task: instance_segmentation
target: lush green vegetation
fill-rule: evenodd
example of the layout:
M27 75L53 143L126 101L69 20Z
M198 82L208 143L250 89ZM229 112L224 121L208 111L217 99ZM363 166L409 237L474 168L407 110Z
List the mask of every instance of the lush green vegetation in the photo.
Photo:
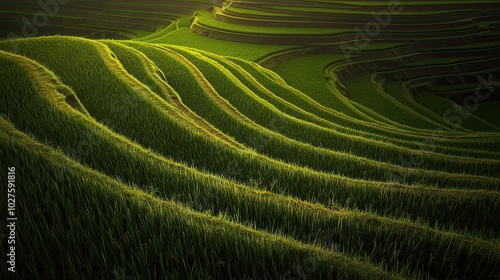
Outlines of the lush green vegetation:
M10 189L1 193L3 211L13 207L16 219L15 244L2 242L0 252L5 256L15 250L15 279L61 278L68 279L496 279L500 276L500 127L497 114L499 93L497 9L493 1L418 1L394 11L367 44L359 40L359 29L375 18L372 12L390 8L382 1L341 2L326 0L312 2L194 1L163 2L150 0L140 5L131 1L96 2L85 10L87 2L77 0L59 5L58 11L35 35L65 34L22 39L23 17L33 15L41 6L11 1L0 4L6 25L0 29L0 59L0 179ZM0 266L0 279L12 279L11 264L4 260ZM12 220L3 220L0 224L4 229ZM15 183L9 171L15 166Z

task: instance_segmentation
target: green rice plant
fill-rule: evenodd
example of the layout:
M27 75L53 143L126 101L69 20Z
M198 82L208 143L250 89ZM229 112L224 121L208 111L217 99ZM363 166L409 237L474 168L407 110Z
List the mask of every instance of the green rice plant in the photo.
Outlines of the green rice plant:
M301 57L282 64L273 70L278 74L291 86L296 88L324 106L349 116L354 116L362 120L369 121L366 116L360 115L354 109L344 102L342 98L337 95L341 93L331 92L324 82L325 76L324 78L323 70L326 65L332 62L343 59L343 55L313 55L315 56ZM308 69L308 71L301 71L304 69Z
M446 129L446 126L430 120L411 110L383 92L374 85L368 73L349 78L345 86L349 92L349 98L353 101L358 103L365 107L374 110L379 114L403 125L416 127L431 130L435 128Z
M212 12L202 11L197 11L198 17L195 23L203 26L207 26L211 28L215 28L226 32L243 33L247 33L261 35L268 35L266 34L277 35L289 34L296 35L306 35L313 34L317 35L334 34L341 33L349 30L338 28L291 28L269 27L260 27L255 26L234 24L228 23L224 23L219 21L214 18Z
M277 104L273 94L260 86L256 80L251 79L249 74L241 72L219 59L220 68L224 67L229 70L235 76L231 79L241 81L242 95L236 95L237 89L227 90L230 94L223 97L230 101L234 100L231 104L242 104L247 107L247 111L241 110L247 116L254 116L252 119L263 126L273 129L267 125L272 122L267 120L263 121L261 119L266 115L277 123L281 123L280 133L300 141L317 145L315 146L325 147L339 151L344 151L380 161L391 162L391 158L406 157L411 158L420 156L425 163L420 167L432 168L432 162L437 161L434 168L439 169L452 161L453 157L448 156L439 158L436 153L431 157L422 156L420 151L413 154L405 154L412 151L405 148L399 149L395 146L391 146L382 142L368 141L368 139L355 138L349 135L340 134L335 130L328 130L305 123L297 120L308 120L309 115L302 112L293 116L287 118L280 112L283 112L290 116L293 109L300 110L289 105L285 110L278 111L272 107ZM481 168L483 171L489 168L492 168L490 176L496 177L496 169L494 161L490 161ZM465 173L468 167L464 166L464 160L461 164L455 165L447 171L460 170ZM250 91L269 103L262 102L251 94ZM372 158L372 151L379 151L376 158ZM254 99L261 104L252 104L247 101ZM251 95L243 99L244 98L237 99L231 97ZM205 69L203 72L216 72L216 70ZM254 108L263 108L263 110L257 110ZM468 157L467 163L472 163ZM380 157L380 155L387 156L387 158ZM421 146L418 148L422 149L426 146ZM321 142L322 138L326 139ZM246 91L243 87L247 87Z
M401 9L364 47L352 41L366 25L386 3L317 1L311 4L288 0L273 3L236 1L221 3L206 0L163 3L124 1L81 9L82 0L74 0L37 35L65 32L92 37L125 38L145 36L134 41L94 40L61 36L0 41L0 166L16 166L18 177L18 278L187 279L497 279L500 275L499 212L500 208L499 135L495 128L495 102L484 102L484 111L471 114L455 127L440 116L452 104L437 96L473 89L473 73L494 74L498 46L495 1L436 1L401 3ZM0 12L7 17L30 16L37 4L16 5L7 1ZM415 101L405 92L422 80L429 80L429 94L420 91ZM279 38L296 39L297 46L276 46L263 43L282 43ZM337 24L343 28L296 28L300 21L307 27ZM305 45L309 35L325 43ZM3 245L0 250L5 255L13 249ZM248 40L259 44L233 42L227 40ZM342 52L353 52L350 62ZM71 22L86 20L73 29ZM7 20L5 27L21 23ZM275 73L261 66L277 67ZM0 36L6 35L2 24ZM6 272L6 261L0 267Z
M254 192L248 190L243 192L233 189L229 186L224 187L224 184L231 184L229 183L218 184L218 187L211 189L216 192L216 195L209 197L213 209L220 212L223 208L218 209L218 207L225 207L225 211L229 211L234 208L238 214L235 218L246 219L249 214L255 217L256 223L258 227L269 225L273 226L266 230L273 231L278 230L281 232L288 232L293 235L306 240L305 234L311 236L311 229L316 228L315 224L323 222L326 223L318 228L324 228L329 223L334 226L340 222L336 219L341 218L347 214L353 218L362 222L362 224L356 223L348 222L349 227L340 227L341 231L338 236L347 236L351 241L344 244L355 244L352 242L358 242L365 243L372 238L372 234L366 234L365 237L360 236L359 239L342 234L342 232L362 232L374 230L373 226L375 226L381 222L376 217L371 224L361 225L366 223L366 218L361 219L348 213L338 213L332 212L333 216L328 215L328 219L320 218L325 215L318 215L306 209L316 209L326 214L331 211L314 205L304 207L302 202L296 202L292 200L278 196L264 193ZM182 176L200 176L193 172L186 173L182 171L179 173L175 172L175 166L168 168L161 167L155 171L149 172L146 169L154 167L143 160L141 164L136 164L144 157L133 151L141 148L135 146L131 143L125 143L129 148L118 148L124 140L118 141L111 141L103 139L103 135L107 134L107 138L118 138L111 133L106 131L106 129L94 123L93 126L94 132L88 131L86 133L93 133L93 143L97 146L90 148L89 146L90 153L86 154L80 154L79 160L93 166L109 171L114 168L122 169L119 173L125 176L142 176L138 174L144 174L142 178L136 177L138 179L122 178L133 184L139 182L146 183L149 179L158 182L162 181L167 182L173 177L175 181L170 184L168 189L161 187L162 196L176 189L184 193L192 191L200 192L204 188L196 188L194 184L202 184L208 189L213 179L206 175L200 175L206 179L197 183L186 181L183 182ZM43 89L48 90L38 97L38 101L35 95L31 94L32 100L37 102L33 103L46 107L39 111L35 110L32 111L35 116L41 112L50 113L45 117L53 115L53 120L52 125L56 129L50 129L53 127L44 127L49 130L48 134L53 136L52 140L60 139L59 134L78 138L82 138L79 134L85 133L84 126L75 124L82 123L88 123L87 126L93 121L84 121L86 117L79 116L76 110L72 112L73 109L64 103L64 98L56 91L52 91L57 88L49 84ZM34 65L36 67L31 66L32 62L27 61L23 61L23 67L27 67L31 72L31 77L34 78L34 85L31 85L31 90L36 90L37 83L47 80L53 82L57 81L47 73L40 70L41 68ZM71 127L57 124L65 119L60 117L64 114L67 116L76 115L75 121ZM394 238L386 236L397 229L398 221L394 226L392 221L385 225L388 227L386 233L380 235L380 238ZM96 165L101 158L103 161L116 162L108 167L101 165ZM344 247L347 253L357 255L364 253L361 251L351 251L346 247ZM63 181L66 179L65 171L60 174L52 177L56 177ZM453 237L449 240L454 244L460 244L460 238ZM113 154L122 159L127 158L127 160L122 161L118 164L113 158ZM14 76L18 75L22 75L22 72L17 71L13 71L8 74ZM19 119L19 116L14 117L12 111L6 115L13 119ZM134 171L133 166L141 166L143 170ZM276 217L283 217L283 222L277 223ZM416 228L409 225L408 229L423 230L417 226ZM240 200L234 200L235 194L239 196L243 195ZM73 129L72 134L67 134L66 129ZM270 212L279 211L274 215L268 215ZM53 108L47 107L48 102L52 104ZM131 153L125 157L121 153ZM9 130L13 133L14 129L10 126ZM107 149L111 152L105 157ZM191 184L191 187L186 187L186 183ZM185 196L181 201L188 201ZM61 113L54 115L58 109ZM4 60L3 63L5 66L8 60ZM49 151L40 154L51 154ZM477 246L472 243L466 246ZM13 70L17 68L14 67L8 67ZM37 108L33 106L27 110ZM158 157L156 157L157 164L159 164ZM352 226L358 228L353 231ZM483 257L490 258L489 254ZM22 92L26 95L29 91ZM63 147L63 150L68 150L68 148ZM474 252L482 252L480 249ZM450 248L445 246L441 249ZM279 228L272 228L279 225ZM431 239L426 242L433 242ZM37 136L41 133L37 131ZM74 154L74 151L70 152L70 154ZM126 168L129 164L131 168ZM297 225L302 225L298 229ZM4 123L3 127L8 126ZM24 85L30 85L29 82ZM65 140L71 142L71 139ZM27 75L22 78L26 79ZM17 76L17 80L21 79ZM374 250L366 250L369 252ZM175 196L179 199L181 197ZM349 245L354 247L358 246Z
M23 257L19 259L20 270L16 274L22 278L42 277L83 278L94 277L111 278L120 272L130 273L128 277L149 278L167 277L171 279L202 278L211 277L237 279L249 276L272 280L306 258L314 263L309 273L315 277L337 277L358 279L401 279L368 263L346 257L338 253L324 250L283 237L242 226L218 217L197 213L171 201L158 199L95 171L78 164L58 152L40 144L2 125L0 149L3 155L16 160L7 162L2 156L1 163L19 165L24 176L20 176L18 183L30 188L30 192L23 193L19 202L21 227L19 239L23 240L17 247L17 253ZM62 176L62 180L55 184L52 179L56 176ZM255 267L257 261L265 265ZM7 249L1 245L3 253Z
M455 111L455 107L459 111L461 115L468 116L465 118L460 118L460 126L467 127L472 129L476 129L483 130L492 129L492 125L479 118L475 115L470 113L463 108L457 105L453 101L428 93L421 93L416 96L415 100L421 105L437 114L444 114L441 112L445 112L449 110Z
M384 186L398 186L398 184L380 184L340 178L336 176L312 175L310 170L300 170L295 167L277 168L275 164L260 166L263 162L260 160L248 162L235 160L242 169L250 172L237 172L230 175L247 182L254 180L261 182L260 189L270 186L279 192L283 192L309 200L330 203L331 194L335 194L335 200L348 207L359 207L376 211L381 214L394 213L395 215L408 214L414 217L423 217L432 224L437 220L441 221L445 224L454 224L463 225L473 223L475 227L489 227L495 224L483 223L469 213L464 213L457 216L457 209L462 208L470 194L464 194L464 199L458 201L454 198L450 212L440 212L440 207L433 208L429 211L422 211L423 207L428 207L428 201L440 200L447 196L446 192L436 193L436 189L429 189L424 191L435 194L430 197L424 196L410 204L406 204L404 209L397 203L400 199L387 199L387 191ZM140 137L143 131L139 130L145 122L140 121L136 115L130 115L126 118L122 118L118 115L113 118L114 129L119 128L121 132L126 134L133 139L139 138L144 145L146 140L150 141L146 147L152 146L156 149L160 149L165 146L155 144L160 138L163 142L165 137L152 136L151 131L163 131L172 125L162 126L163 130L149 129L150 132ZM202 159L209 162L205 165L198 165L202 168L214 167L224 174L228 174L228 163L235 162L232 160L228 162L220 157L207 157L206 152L211 149L193 149L192 145L188 147L193 153L187 155L197 155L192 159ZM395 188L389 192L394 196L413 197L410 201L418 197L419 189L414 189L409 192L402 188ZM90 107L102 104L107 105L110 101L95 102L97 98L107 96L91 90L81 92L98 94L89 99L93 106L86 106L91 112ZM119 99L121 103L129 101L132 107L128 111L137 110L136 106L138 99L131 95L126 98ZM82 82L83 74L74 76L76 82ZM113 90L109 89L107 93L115 92L124 94L119 88ZM456 219L450 220L446 213L454 213ZM374 194L381 200L366 199ZM134 119L139 125L130 130ZM98 76L112 78L113 74L103 74ZM142 109L142 115L147 116L148 110ZM223 164L213 164L215 158ZM70 69L85 69L85 67L73 67ZM92 65L98 66L100 64L86 61ZM163 144L170 143L171 139L167 139ZM485 192L482 199L490 196ZM131 131L138 131L138 134L130 134ZM117 172L117 176L125 176ZM82 45L78 50L83 51ZM282 179L276 181L277 176ZM355 194L354 189L360 191ZM489 219L488 215L482 219ZM176 147L178 151L181 144ZM145 108L151 107L144 104ZM109 108L104 110L109 113ZM169 153L161 152L169 156ZM200 154L200 150L205 152Z
M262 68L239 59L231 59L231 61L241 67L264 87L282 100L298 108L300 108L326 121L329 121L328 126L340 132L365 138L375 139L386 142L392 143L413 149L428 149L440 153L453 155L496 159L499 156L489 151L481 151L481 149L490 149L492 144L492 138L472 138L468 140L463 139L453 140L452 139L434 138L430 141L428 140L429 136L409 134L402 131L398 132L384 128L375 126L370 126L370 123L363 123L356 119L350 119L345 115L341 116L335 111L327 109L306 96L302 93L265 75ZM393 93L393 88L391 87L388 92L393 97L399 97L399 94ZM269 103L276 100L272 98L268 98ZM280 104L276 102L272 104L278 107ZM301 119L306 119L310 116L302 116ZM321 124L326 125L322 120ZM467 148L460 148L461 145ZM423 109L418 106L418 110ZM212 58L217 59L213 55Z
M218 94L227 101L246 117L250 117L253 121L270 130L274 130L278 129L280 134L318 147L326 147L336 151L343 151L364 156L370 158L369 154L379 155L386 155L388 159L374 158L375 160L391 162L390 158L396 159L403 154L404 155L409 150L402 149L392 153L386 150L381 151L384 147L381 145L369 145L366 141L359 147L369 147L365 150L357 152L353 142L357 139L350 138L338 139L338 134L336 135L323 128L318 127L314 130L315 127L309 123L301 122L299 120L283 117L276 110L269 112L269 105L259 100L252 103L254 97L247 97L250 93L248 89L245 91L242 86L238 87L239 80L222 75L222 74L215 65L205 62L191 54L177 50L197 66L214 87ZM461 170L463 173L468 168L463 165L451 166L452 157L447 157L436 164L434 168L454 172L451 170ZM427 157L420 155L424 164L419 167L432 169L431 164L437 158ZM495 176L497 170L493 162L488 162L481 170L492 167L491 172L486 175ZM232 130L232 136L249 145L253 145L237 136ZM340 147L338 143L346 143L345 148ZM473 164L471 168L477 170L477 165ZM414 154L407 157L415 157L418 155ZM259 149L258 143L253 147ZM448 169L444 166L450 164ZM308 166L314 166L310 162ZM212 123L215 123L215 117ZM348 160L345 157L344 162Z
M162 37L154 40L154 43L161 44L173 44L206 50L220 55L240 57L241 58L252 61L257 60L267 54L267 53L290 48L289 46L262 45L238 42L226 41L221 46L221 41L211 38L203 37L190 32L187 27L182 27L177 30L173 31Z

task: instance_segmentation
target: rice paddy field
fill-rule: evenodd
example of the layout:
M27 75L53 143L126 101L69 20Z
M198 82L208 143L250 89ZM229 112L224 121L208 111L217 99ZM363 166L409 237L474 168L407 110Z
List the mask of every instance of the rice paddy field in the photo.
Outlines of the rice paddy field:
M371 1L313 0L300 1L192 0L166 1L7 0L0 2L0 178L1 184L0 279L219 279L226 280L273 279L460 279L499 280L500 274L500 4L496 0L458 0Z

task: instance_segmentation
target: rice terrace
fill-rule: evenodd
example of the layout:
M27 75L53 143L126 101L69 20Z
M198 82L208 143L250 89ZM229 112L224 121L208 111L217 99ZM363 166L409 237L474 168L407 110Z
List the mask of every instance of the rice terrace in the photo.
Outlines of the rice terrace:
M1 245L0 279L207 279L238 280L261 279L478 279L500 279L500 2L496 0L275 0L177 0L4 0L0 1L0 113Z

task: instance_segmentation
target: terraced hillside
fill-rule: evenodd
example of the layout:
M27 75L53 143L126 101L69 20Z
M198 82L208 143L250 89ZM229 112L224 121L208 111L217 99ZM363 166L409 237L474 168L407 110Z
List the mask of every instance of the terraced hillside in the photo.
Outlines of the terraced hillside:
M500 6L493 1L318 1L144 1L53 1L53 17L43 5L27 1L7 1L0 3L0 67L0 177L5 187L0 196L6 216L2 221L0 279L465 279L500 279L500 125L498 121L500 74L498 69ZM47 24L37 26L37 33L28 34L24 17L40 24L40 8L47 14Z

